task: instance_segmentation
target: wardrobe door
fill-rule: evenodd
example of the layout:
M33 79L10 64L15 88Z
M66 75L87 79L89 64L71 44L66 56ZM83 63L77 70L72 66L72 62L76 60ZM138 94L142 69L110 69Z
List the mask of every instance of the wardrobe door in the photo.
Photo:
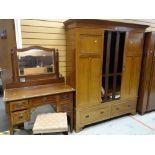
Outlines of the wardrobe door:
M148 104L147 109L149 111L155 109L155 59L154 57L152 64L151 74L150 78L151 76L150 81L150 86L149 90L150 94L149 92Z
M90 70L89 71L90 75L89 73L89 105L100 104L101 102L101 68L100 70L101 66L101 62L100 58L90 58L89 61Z
M80 29L78 32L78 43L76 65L77 72L76 73L76 81L77 81L76 85L76 89L77 107L86 107L94 105L101 103L101 73L102 59L103 39L103 34L101 30L95 29Z
M76 104L77 102L76 106L79 107L87 105L89 102L89 72L90 74L89 70L90 66L89 65L89 59L88 57L86 58L80 58L78 61L77 67L76 78Z
M129 32L126 33L125 42L124 52L123 67L122 85L121 88L121 98L128 98L137 97L138 95L139 80L140 76L141 62L143 46L143 33Z

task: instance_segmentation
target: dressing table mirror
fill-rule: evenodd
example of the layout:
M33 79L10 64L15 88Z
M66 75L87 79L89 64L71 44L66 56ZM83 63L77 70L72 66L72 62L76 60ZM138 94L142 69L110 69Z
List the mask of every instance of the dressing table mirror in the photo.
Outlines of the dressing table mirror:
M51 49L38 46L31 46L31 47L20 49L12 49L11 52L12 61L12 65L14 72L14 81L19 82L26 82L35 80L51 79L55 79L59 77L58 62L58 50L57 50L53 48Z

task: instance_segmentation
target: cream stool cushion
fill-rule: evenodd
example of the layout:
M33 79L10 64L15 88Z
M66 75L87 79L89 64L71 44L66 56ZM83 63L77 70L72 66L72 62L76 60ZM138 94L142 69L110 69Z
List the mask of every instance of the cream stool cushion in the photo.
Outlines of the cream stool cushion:
M65 113L45 113L43 114L39 114L37 117L33 127L33 133L36 134L46 133L59 132L64 132L68 131L67 116L67 114Z

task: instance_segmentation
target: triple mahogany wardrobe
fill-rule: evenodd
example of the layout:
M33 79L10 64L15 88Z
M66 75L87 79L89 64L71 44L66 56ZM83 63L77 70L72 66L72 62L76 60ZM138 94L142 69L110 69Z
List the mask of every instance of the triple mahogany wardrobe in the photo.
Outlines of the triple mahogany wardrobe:
M101 20L72 19L74 20L68 20L64 22L66 28L67 44L67 51L66 55L67 67L67 72L66 79L67 83L76 89L74 111L75 109L75 114L74 119L75 124L74 127L76 132L78 132L84 127L90 124L105 120L126 114L135 114L138 96L138 91L140 75L142 55L143 49L143 43L144 31L148 26L144 25L134 24L130 24L118 22L114 22Z

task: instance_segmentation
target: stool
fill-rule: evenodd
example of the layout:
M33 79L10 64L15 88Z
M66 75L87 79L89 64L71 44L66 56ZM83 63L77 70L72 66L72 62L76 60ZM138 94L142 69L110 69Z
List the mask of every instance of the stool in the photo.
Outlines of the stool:
M39 114L37 117L33 127L33 134L37 134L52 133L62 132L68 135L68 126L67 117L67 113L42 113L44 114Z

